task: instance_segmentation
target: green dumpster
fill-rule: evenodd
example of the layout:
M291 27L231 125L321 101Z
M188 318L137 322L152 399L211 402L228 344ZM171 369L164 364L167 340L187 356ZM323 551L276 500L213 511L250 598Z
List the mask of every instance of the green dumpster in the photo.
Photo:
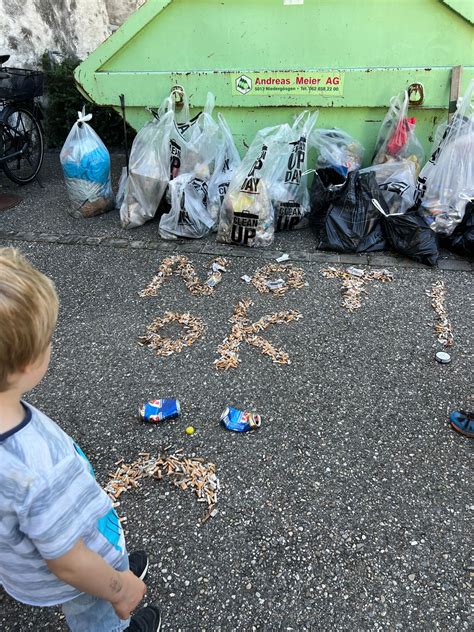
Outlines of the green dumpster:
M193 108L202 109L208 91L215 93L217 107L227 119L242 151L260 128L289 120L303 108L319 109L318 127L340 127L359 139L369 150L366 154L368 160L390 97L412 85L410 115L417 117L417 133L425 148L429 148L433 130L448 108L452 67L463 65L461 91L474 76L474 0L301 0L149 0L77 68L75 77L80 90L89 100L120 109L120 93L125 95L127 121L138 130L149 117L146 106L157 107L174 86L183 86Z

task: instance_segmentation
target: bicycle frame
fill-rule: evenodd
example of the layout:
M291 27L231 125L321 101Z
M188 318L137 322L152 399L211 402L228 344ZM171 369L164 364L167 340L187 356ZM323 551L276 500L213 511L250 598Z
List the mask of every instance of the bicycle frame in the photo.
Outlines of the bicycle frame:
M41 106L37 99L43 94L43 80L41 72L10 68L1 68L2 64L8 60L9 55L0 55L0 77L7 79L0 100L0 168L10 180L19 185L27 184L36 179L43 162L44 154L44 130L42 122L44 118ZM33 79L28 83L25 78Z
M0 101L0 137L6 131L10 138L18 136L22 137L22 133L17 130L1 119L1 111L11 105L20 105L26 107L36 119L42 130L43 130L42 120L45 118L41 106L35 98L35 100L26 102L11 100ZM10 159L23 155L27 147L27 142L25 142L20 150L14 152L4 156L0 153L0 165ZM2 148L0 146L0 152Z
M8 135L10 139L17 137L22 138L23 134L8 124L0 120L0 134L3 140L3 135L6 129ZM26 140L21 149L12 153L9 153L5 155L0 155L0 164L18 156L23 155L28 146L28 142Z

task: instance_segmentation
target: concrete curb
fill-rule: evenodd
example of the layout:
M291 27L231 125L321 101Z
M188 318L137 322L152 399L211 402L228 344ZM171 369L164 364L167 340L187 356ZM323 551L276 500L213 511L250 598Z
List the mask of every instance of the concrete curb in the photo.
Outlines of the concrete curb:
M198 241L188 241L138 240L123 238L101 237L93 237L76 234L57 235L27 231L0 231L0 240L87 246L92 247L128 248L136 250L152 250L168 253L183 253L197 255L203 255L245 257L253 259L273 260L284 252L277 250L244 248L222 244L204 244ZM367 265L373 267L390 267L430 269L424 265L406 258L384 253L365 254L340 254L321 251L314 252L304 251L287 251L291 261L354 265ZM474 270L473 263L463 259L445 258L440 258L437 266L439 270L469 272Z

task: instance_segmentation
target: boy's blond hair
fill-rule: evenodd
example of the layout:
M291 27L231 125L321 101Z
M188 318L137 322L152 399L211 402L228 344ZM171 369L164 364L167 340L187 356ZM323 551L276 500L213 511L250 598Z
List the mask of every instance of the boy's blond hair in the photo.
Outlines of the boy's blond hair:
M8 381L10 376L24 368L39 358L47 349L56 325L58 310L58 298L52 281L32 266L15 248L0 248L0 392L8 390L9 386Z

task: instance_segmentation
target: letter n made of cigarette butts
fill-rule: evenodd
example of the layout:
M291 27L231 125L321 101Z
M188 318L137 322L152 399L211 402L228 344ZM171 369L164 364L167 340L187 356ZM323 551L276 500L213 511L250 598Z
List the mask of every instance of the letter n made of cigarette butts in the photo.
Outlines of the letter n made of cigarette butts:
M170 278L175 273L183 279L188 290L195 296L208 296L213 294L215 286L222 280L222 272L226 272L230 264L228 260L223 257L218 257L210 263L209 268L207 281L202 283L194 267L186 256L180 255L165 257L159 267L157 272L148 285L138 295L142 297L153 297L157 295L166 278Z
M248 310L254 303L249 299L243 299L235 306L233 315L230 321L232 325L231 332L218 347L219 358L213 362L217 369L224 370L237 367L240 361L238 353L241 343L245 342L259 349L262 354L267 355L277 364L290 364L289 355L284 351L276 347L259 335L265 331L273 324L285 324L302 319L302 314L296 310L284 311L264 316L255 322L251 322L248 316Z

